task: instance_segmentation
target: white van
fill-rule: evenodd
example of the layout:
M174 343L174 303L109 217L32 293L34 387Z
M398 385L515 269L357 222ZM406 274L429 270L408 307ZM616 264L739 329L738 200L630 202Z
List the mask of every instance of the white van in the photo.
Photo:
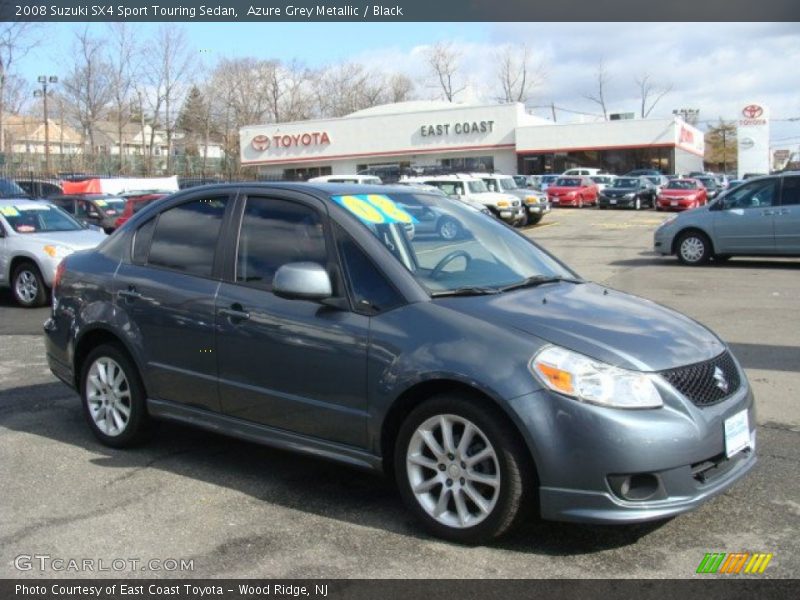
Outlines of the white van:
M308 180L309 183L344 183L351 184L374 185L380 185L384 182L378 177L373 175L355 175L330 175L315 177Z
M516 196L506 193L490 192L484 182L478 178L463 174L410 177L403 181L421 183L437 187L444 193L449 196L476 202L488 208L494 216L510 224L515 225L523 223L526 219L525 208L521 200Z
M596 168L591 168L581 167L579 168L572 168L567 170L562 173L562 176L590 176L608 174L604 169Z

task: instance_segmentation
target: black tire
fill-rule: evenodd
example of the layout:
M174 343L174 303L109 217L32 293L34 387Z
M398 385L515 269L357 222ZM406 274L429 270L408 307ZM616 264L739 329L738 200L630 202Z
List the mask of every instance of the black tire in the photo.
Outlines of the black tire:
M488 401L461 394L445 393L433 397L417 407L407 416L398 433L393 458L395 476L403 501L431 534L450 541L465 544L484 544L508 531L536 507L535 488L536 478L532 462L523 444L509 427L513 427ZM476 525L460 527L451 526L441 522L427 512L411 489L410 472L415 467L407 462L407 454L418 427L430 419L435 419L440 415L464 419L476 426L495 451L497 474L500 482L496 492L490 492L496 500L489 512ZM455 489L466 481L457 475L458 480L452 480L452 487L448 493L448 508L455 505ZM447 477L460 456L455 456L440 477ZM435 468L426 472L433 477L440 476ZM453 437L456 447L460 436L454 431ZM445 492L445 483L439 483L439 493ZM469 478L467 467L462 474ZM478 509L477 504L472 504L472 509ZM474 488L474 483L466 482Z
M707 263L713 254L711 242L705 234L696 230L690 230L680 234L676 247L676 251L679 261L685 265L694 266L702 265Z
M25 261L16 266L12 275L11 284L12 294L16 303L25 308L30 308L42 306L46 304L48 299L48 291L38 267L33 262Z
M80 386L80 392L84 415L94 435L105 445L117 448L122 448L136 446L146 440L152 432L152 424L146 408L146 395L137 368L124 349L116 344L102 344L91 351L84 361L81 369ZM129 393L129 414L126 424L119 433L109 434L103 431L93 417L88 396L88 377L93 364L97 361L104 359L109 359L115 362L121 369L127 382L126 388Z
M543 215L539 214L530 214L528 218L528 225L535 225L542 221Z

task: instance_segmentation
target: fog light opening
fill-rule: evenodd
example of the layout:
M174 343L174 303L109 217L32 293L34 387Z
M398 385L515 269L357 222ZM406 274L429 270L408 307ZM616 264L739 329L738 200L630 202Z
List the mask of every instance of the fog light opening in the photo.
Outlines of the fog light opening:
M620 491L623 497L628 500L639 501L649 500L658 490L659 484L658 480L653 474L638 474L627 477L623 482Z

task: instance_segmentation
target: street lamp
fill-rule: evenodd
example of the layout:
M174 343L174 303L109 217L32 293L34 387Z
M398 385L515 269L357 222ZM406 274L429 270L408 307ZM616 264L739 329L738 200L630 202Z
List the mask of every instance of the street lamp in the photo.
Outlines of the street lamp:
M58 77L54 76L39 76L37 80L41 85L43 89L34 91L34 97L41 97L43 100L43 108L45 131L45 147L46 169L48 175L51 174L49 136L49 125L47 99L49 95L52 95L52 91L48 92L48 84L56 84L58 81Z

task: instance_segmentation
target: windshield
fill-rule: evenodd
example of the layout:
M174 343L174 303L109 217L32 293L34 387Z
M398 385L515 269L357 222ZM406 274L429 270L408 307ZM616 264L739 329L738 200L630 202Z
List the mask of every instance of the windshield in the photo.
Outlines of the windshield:
M513 178L501 178L497 181L499 181L501 189L506 191L515 190L519 189L516 183Z
M607 176L591 176L590 178L593 182L601 184L607 184L611 182L611 177Z
M479 180L480 181L472 181L466 182L470 193L484 193L489 191L487 187L484 182Z
M691 190L696 189L696 185L693 181L681 180L672 180L666 187L666 189Z
M393 193L333 196L334 201L355 216L430 293L443 295L454 292L466 290L477 293L498 293L502 287L523 283L532 278L574 278L576 276L529 240L492 218L470 209L458 201L424 193Z
M621 178L615 180L611 185L611 187L618 188L635 188L639 186L640 182L639 178Z
M29 194L15 182L7 179L0 179L0 197L9 198L19 198L17 197L25 198L29 197Z
M541 177L541 182L544 183L551 183L557 180L559 176L557 175L545 175Z
M0 212L14 231L22 234L48 232L82 230L82 226L67 214L55 206L44 204L26 204L22 205L6 205L0 206Z
M556 181L555 185L561 187L580 187L582 184L582 180L579 178L561 178Z
M717 188L716 183L714 179L706 177L702 178L698 177L697 180L701 182L706 188Z

